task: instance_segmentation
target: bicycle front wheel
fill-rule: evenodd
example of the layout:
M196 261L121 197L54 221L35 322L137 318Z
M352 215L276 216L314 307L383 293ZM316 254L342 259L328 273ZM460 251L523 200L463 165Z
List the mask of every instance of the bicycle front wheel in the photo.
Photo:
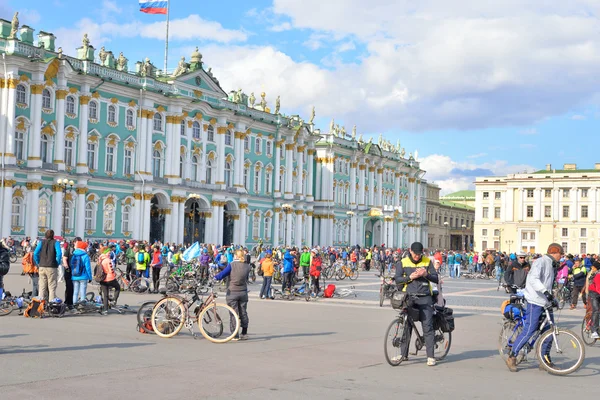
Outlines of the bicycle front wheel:
M208 340L214 343L225 343L236 337L240 328L240 321L238 315L230 306L223 304L212 303L201 311L198 317L198 324L201 334ZM226 337L223 335L229 333Z
M592 339L591 336L593 331L591 328L591 322L589 318L584 318L582 322L581 331L582 339L586 345L591 346L592 346L596 343L597 339Z
M174 297L167 297L157 302L152 311L152 328L159 337L166 338L170 338L178 334L183 327L186 319L186 310L181 300Z
M578 370L581 366L585 358L585 348L582 341L576 334L569 330L565 329L550 329L544 333L538 338L536 346L536 355L541 367L551 374L558 375L568 375Z
M354 269L350 271L349 279L352 280L356 280L358 278L359 274L358 270L356 269Z
M10 314L13 310L13 306L10 301L4 301L0 302L0 316L5 316Z
M146 278L140 277L133 281L130 286L130 290L135 293L140 294L148 292L150 289L150 280Z
M155 333L152 327L152 315L154 307L156 302L152 301L141 304L143 305L138 309L137 315L138 329L146 333L151 334Z
M387 362L392 366L397 366L401 364L403 360L402 357L401 343L404 337L405 325L405 318L398 317L391 322L386 332L384 340L384 354Z
M440 329L436 329L434 333L434 356L437 361L443 360L447 355L449 351L451 346L452 338L451 332L444 332Z
M9 255L9 259L10 263L15 263L17 262L17 258L16 254L12 253Z

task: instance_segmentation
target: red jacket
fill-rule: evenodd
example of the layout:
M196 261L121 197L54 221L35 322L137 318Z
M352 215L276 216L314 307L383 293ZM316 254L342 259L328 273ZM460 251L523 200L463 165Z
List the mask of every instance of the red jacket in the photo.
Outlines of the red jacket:
M591 291L593 291L599 294L600 294L600 273L596 273L595 275L590 282L589 289Z
M316 278L320 277L322 263L321 258L318 256L313 256L312 258L312 262L310 268L310 272L309 270L310 275Z

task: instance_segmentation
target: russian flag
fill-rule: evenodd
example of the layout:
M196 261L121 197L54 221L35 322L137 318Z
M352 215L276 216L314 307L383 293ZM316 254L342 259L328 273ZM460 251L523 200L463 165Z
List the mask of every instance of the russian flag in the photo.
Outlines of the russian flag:
M167 14L168 0L139 0L140 10L142 12L150 14Z

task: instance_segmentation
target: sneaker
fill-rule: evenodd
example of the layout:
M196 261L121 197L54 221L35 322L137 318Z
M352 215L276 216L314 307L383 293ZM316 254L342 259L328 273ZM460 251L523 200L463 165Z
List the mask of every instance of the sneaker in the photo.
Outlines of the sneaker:
M510 372L517 372L517 366L516 357L514 356L509 356L506 360L506 364Z
M576 308L576 306L575 305L571 305L570 308L570 310L575 310Z
M248 335L246 334L242 334L239 336L239 340L241 341L248 340Z
M435 366L436 364L436 359L434 358L427 358L427 366Z
M266 297L264 296L262 296L261 299L266 299Z
M596 332L593 332L590 337L592 339L600 339L600 335Z

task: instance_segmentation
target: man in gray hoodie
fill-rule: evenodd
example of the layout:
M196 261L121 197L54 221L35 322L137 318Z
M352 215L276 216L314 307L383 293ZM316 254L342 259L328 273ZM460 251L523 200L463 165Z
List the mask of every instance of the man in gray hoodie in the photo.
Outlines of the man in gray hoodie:
M553 242L548 248L547 254L535 260L527 277L525 288L523 293L527 302L526 315L522 332L515 340L511 351L506 361L507 366L511 372L517 372L517 367L516 356L539 328L540 322L540 318L544 311L547 304L553 302L552 289L555 276L555 264L558 268L558 262L564 254L562 246ZM543 350L547 364L553 363L549 358L549 352L553 341L549 340L543 344ZM553 322L553 313L550 309L550 317ZM550 329L548 325L544 330Z

